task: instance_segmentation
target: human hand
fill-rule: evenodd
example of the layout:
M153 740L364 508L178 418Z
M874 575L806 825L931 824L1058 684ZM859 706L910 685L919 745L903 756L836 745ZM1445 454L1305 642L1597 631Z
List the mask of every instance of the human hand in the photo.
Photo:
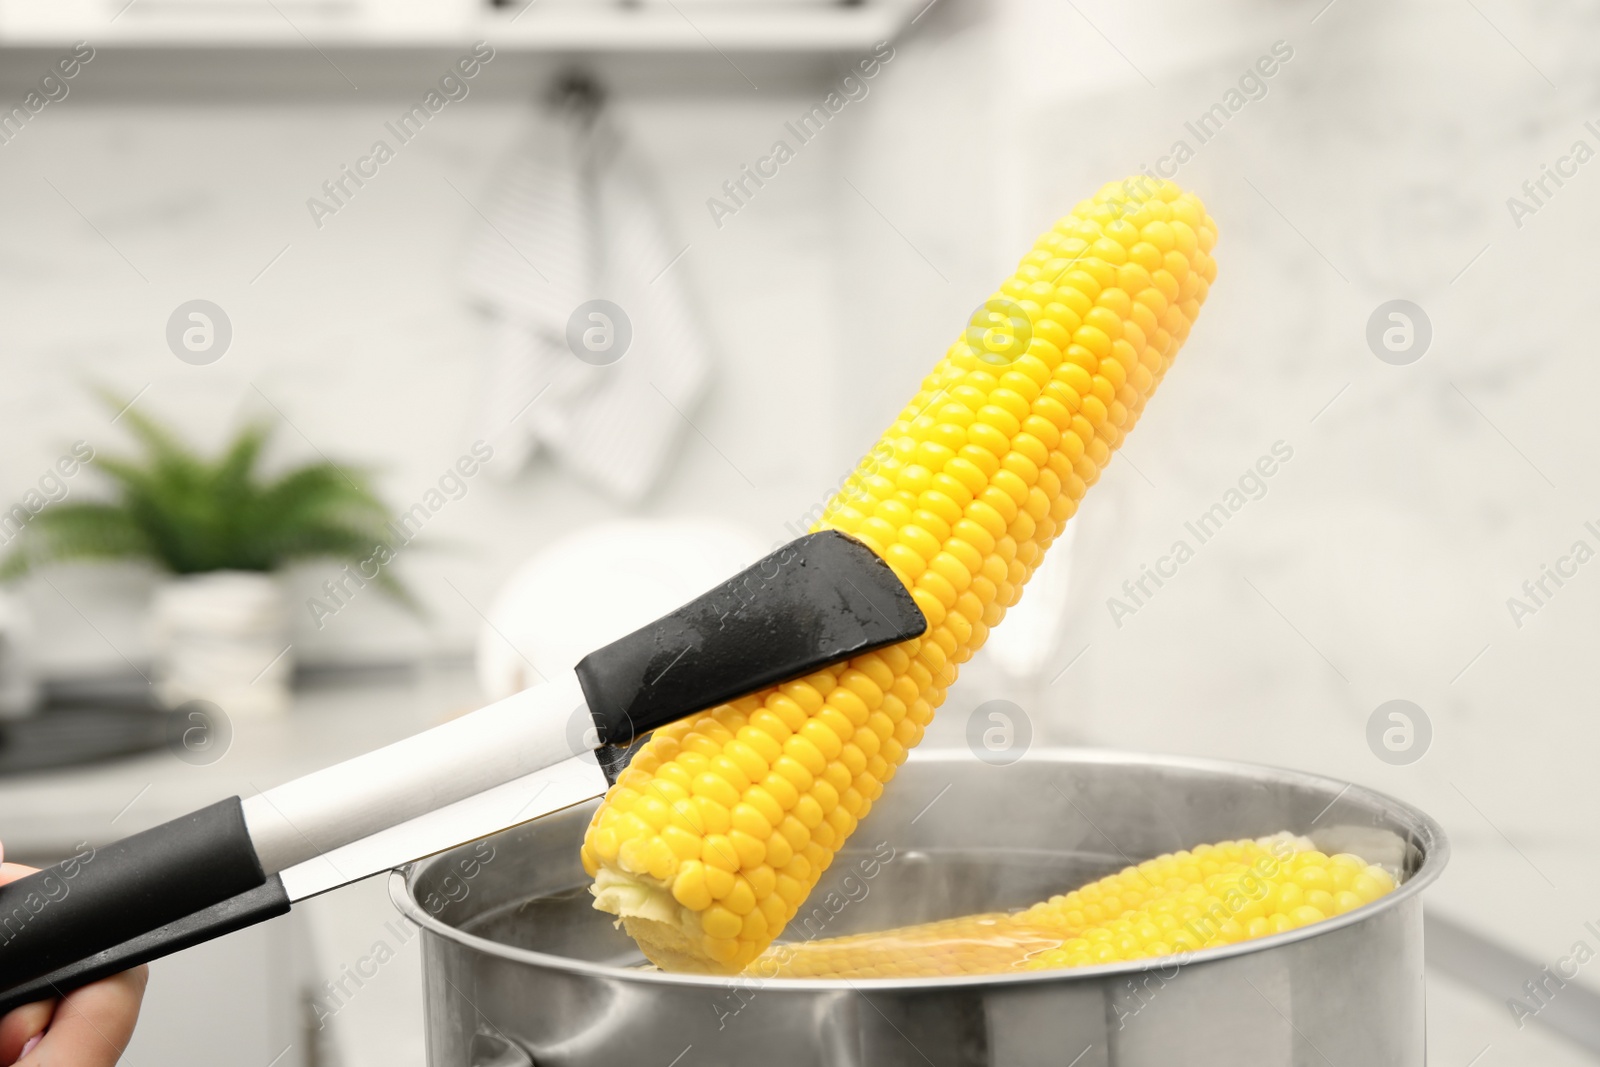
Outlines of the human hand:
M42 1001L20 1007L0 1018L0 1064L26 1067L111 1067L116 1064L132 1035L148 978L148 968L141 966L72 991L59 1000ZM33 868L11 863L0 863L0 886L35 872Z

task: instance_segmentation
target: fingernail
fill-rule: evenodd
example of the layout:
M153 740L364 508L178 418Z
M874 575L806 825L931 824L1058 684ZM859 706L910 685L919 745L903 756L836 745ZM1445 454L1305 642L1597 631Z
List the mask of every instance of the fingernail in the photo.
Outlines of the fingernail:
M42 1031L28 1040L22 1048L18 1058L20 1060L26 1057L41 1041L44 1035Z

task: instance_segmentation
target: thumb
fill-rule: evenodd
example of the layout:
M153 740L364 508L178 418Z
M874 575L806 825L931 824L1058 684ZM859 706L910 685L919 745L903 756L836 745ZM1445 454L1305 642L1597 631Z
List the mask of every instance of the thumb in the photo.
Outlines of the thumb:
M45 1000L20 1007L0 1018L0 1063L14 1063L30 1040L41 1034L50 1022L55 1009L55 1000ZM36 872L35 868L13 863L0 863L0 885L4 885Z

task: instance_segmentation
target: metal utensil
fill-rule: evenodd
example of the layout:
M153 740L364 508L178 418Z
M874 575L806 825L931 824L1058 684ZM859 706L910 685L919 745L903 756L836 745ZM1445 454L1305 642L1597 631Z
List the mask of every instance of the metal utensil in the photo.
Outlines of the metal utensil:
M634 943L593 907L577 852L593 806L587 804L478 843L492 859L476 868L469 895L444 893L471 849L447 852L391 877L391 895L404 915L423 928L428 1057L435 1067L519 1062L549 1067L602 1067L668 1062L693 1045L683 1063L779 1067L1228 1067L1423 1066L1425 1057L1422 892L1445 866L1449 849L1439 825L1414 807L1362 787L1291 771L1206 760L1075 750L1032 750L1013 766L988 766L964 752L914 752L782 936L790 942L851 934L965 914L1021 907L1155 855L1203 843L1290 830L1332 851L1354 842L1397 869L1402 885L1369 906L1287 933L1176 957L1062 970L930 979L808 980L680 975L646 969Z
M595 798L596 762L593 754L571 758L531 774L484 791L272 874L260 886L0 993L0 1015L31 1002L53 998L85 984L286 913L292 904L521 823Z

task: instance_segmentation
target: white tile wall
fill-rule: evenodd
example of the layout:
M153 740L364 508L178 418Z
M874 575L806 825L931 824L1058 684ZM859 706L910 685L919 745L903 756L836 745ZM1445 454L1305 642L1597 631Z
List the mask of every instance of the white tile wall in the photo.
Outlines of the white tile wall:
M543 73L521 71L528 88L468 99L448 109L319 231L304 205L323 180L363 151L405 99L403 88L357 104L338 95L217 107L179 94L131 104L70 98L39 118L5 152L0 184L9 222L0 236L0 272L7 280L6 388L0 398L0 496L19 496L65 444L81 437L108 451L123 441L77 385L102 380L130 395L149 385L139 407L180 423L208 445L246 416L283 414L277 455L284 460L327 455L377 467L386 497L403 511L477 436L474 407L485 328L457 289L455 267L474 210L450 185L476 201L485 196L495 163L517 134ZM684 435L675 469L643 509L651 513L708 513L740 519L770 541L838 476L836 369L838 148L854 115L844 114L739 215L715 229L704 202L822 93L822 84L779 82L763 91L623 95L618 110L658 166L673 222L690 250L674 269L692 275L714 338L717 367L713 390ZM617 511L616 506L543 463L508 487L481 480L427 526L434 550L413 552L402 568L434 613L421 625L369 596L316 632L303 625L297 639L307 659L468 646L497 581L540 543ZM72 606L43 584L30 587L51 664L121 664L116 649L138 659L141 581L99 572L55 577ZM233 347L219 363L193 368L174 359L161 338L171 308L193 296L215 300L234 321ZM302 584L308 594L324 572L309 568Z
M1557 6L1339 3L1312 23L1319 5L1236 5L1258 16L1200 63L1175 63L1171 37L1128 21L1114 4L1078 5L1157 84L1150 88L1097 37L1105 80L1091 89L1042 85L1026 119L1025 211L1039 224L1097 181L1154 161L1247 67L1279 38L1293 43L1294 57L1178 175L1203 195L1220 224L1219 277L1197 330L1138 432L1083 511L1072 625L1058 663L1088 645L1085 657L1038 701L1054 734L1108 745L1261 761L1317 770L1391 791L1435 813L1458 844L1459 862L1435 892L1435 903L1544 957L1592 910L1595 776L1600 729L1591 713L1600 573L1583 568L1536 617L1515 628L1505 601L1580 536L1600 507L1592 456L1600 436L1588 411L1600 377L1589 355L1593 318L1588 242L1597 218L1597 172L1583 171L1518 229L1505 201L1579 137L1600 148L1583 123L1597 114L1595 80L1581 60L1596 38L1592 15ZM1106 603L1277 439L1295 448L1263 499L1248 506L1135 616L1115 625ZM1421 303L1435 327L1431 350L1411 367L1381 364L1363 341L1369 313L1395 296ZM1373 756L1364 737L1368 715L1390 698L1415 700L1433 720L1433 748L1413 766L1390 767Z

